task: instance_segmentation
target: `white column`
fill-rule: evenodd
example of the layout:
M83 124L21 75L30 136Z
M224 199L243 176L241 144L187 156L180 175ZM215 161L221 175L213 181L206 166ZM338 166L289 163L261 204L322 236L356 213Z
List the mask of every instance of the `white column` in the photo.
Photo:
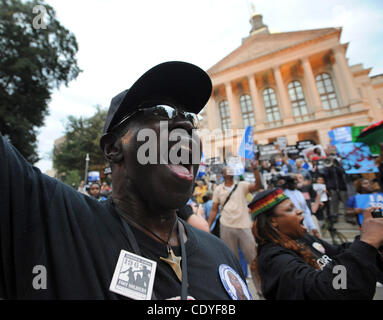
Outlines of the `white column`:
M287 137L287 144L290 145L295 145L297 143L298 139L298 135L296 134L288 134Z
M318 130L318 134L320 142L321 145L325 148L329 145L330 139L328 135L328 130L327 128L325 129L320 129Z
M340 72L342 77L341 79L345 84L345 85L347 92L348 97L348 101L350 105L356 102L360 102L361 98L360 98L355 84L354 81L352 73L348 65L343 48L340 46L338 47L333 49L334 54L337 65L338 64Z
M213 96L211 96L207 104L206 113L207 111L208 124L209 130L213 130L220 127L219 119L220 119L219 113L218 110L215 99Z
M306 57L301 60L304 72L304 78L306 85L308 89L309 96L312 103L313 110L315 113L316 118L319 118L325 116L325 111L323 110L321 101L319 93L317 88L316 83L310 62L308 57Z
M254 75L249 75L248 78L250 90L251 97L254 109L255 116L256 130L261 130L265 128L265 109L263 103L261 103L259 98L258 91L254 77Z
M370 106L369 111L370 114L374 120L376 119L380 119L381 117L381 111L378 106L377 102L377 98L372 86L372 84L368 82L363 83L363 85L365 89L367 94L367 99Z
M334 73L335 79L334 83L339 90L338 94L337 95L338 100L341 107L349 105L348 104L348 100L347 93L344 82L342 80L342 75L339 67L337 63L334 63L332 67Z
M226 82L225 85L226 93L229 105L232 129L236 129L243 128L242 114L241 111L238 97L235 96L233 92L231 82Z
M274 76L277 86L279 98L279 105L282 112L283 118L283 124L290 124L294 123L292 108L289 100L287 91L283 82L282 77L279 66L273 68Z

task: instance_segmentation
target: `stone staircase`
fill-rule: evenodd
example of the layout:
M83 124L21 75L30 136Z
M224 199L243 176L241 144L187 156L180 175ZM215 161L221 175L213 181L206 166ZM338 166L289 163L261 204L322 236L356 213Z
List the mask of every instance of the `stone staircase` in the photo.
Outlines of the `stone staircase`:
M337 230L347 238L348 242L353 242L355 236L360 235L360 231L358 226L357 224L353 224L346 222L345 217L345 210L341 206L340 211L338 217L338 221L334 226ZM327 231L328 232L322 233L322 239L332 244L331 234Z

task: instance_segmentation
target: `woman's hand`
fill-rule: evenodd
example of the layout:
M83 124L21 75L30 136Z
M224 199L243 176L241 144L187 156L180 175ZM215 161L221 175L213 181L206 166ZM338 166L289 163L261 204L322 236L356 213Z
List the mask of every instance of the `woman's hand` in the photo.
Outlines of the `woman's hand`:
M376 209L380 209L376 207L370 207L364 211L363 215L364 215L362 228L362 232L360 240L365 242L379 249L383 244L383 218L373 218L371 213Z

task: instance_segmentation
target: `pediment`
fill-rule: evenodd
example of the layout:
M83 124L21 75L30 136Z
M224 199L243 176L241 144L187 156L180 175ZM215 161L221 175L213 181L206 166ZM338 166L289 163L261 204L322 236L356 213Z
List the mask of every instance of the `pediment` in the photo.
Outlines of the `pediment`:
M252 60L274 53L302 43L321 37L328 35L332 33L337 34L340 38L341 28L327 28L323 29L319 29L300 31L278 33L262 34L257 34L249 36L242 44L242 45L232 52L209 69L207 72L211 75Z

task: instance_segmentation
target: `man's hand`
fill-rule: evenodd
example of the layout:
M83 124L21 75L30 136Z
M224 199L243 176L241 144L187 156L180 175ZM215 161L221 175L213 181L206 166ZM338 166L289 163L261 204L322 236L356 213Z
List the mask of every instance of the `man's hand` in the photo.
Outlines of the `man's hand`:
M258 170L258 160L253 160L253 158L250 162L250 164L253 170Z
M250 163L254 173L255 183L256 184L251 184L248 191L251 193L261 189L262 185L261 184L261 180L260 173L258 169L258 160L251 160Z

